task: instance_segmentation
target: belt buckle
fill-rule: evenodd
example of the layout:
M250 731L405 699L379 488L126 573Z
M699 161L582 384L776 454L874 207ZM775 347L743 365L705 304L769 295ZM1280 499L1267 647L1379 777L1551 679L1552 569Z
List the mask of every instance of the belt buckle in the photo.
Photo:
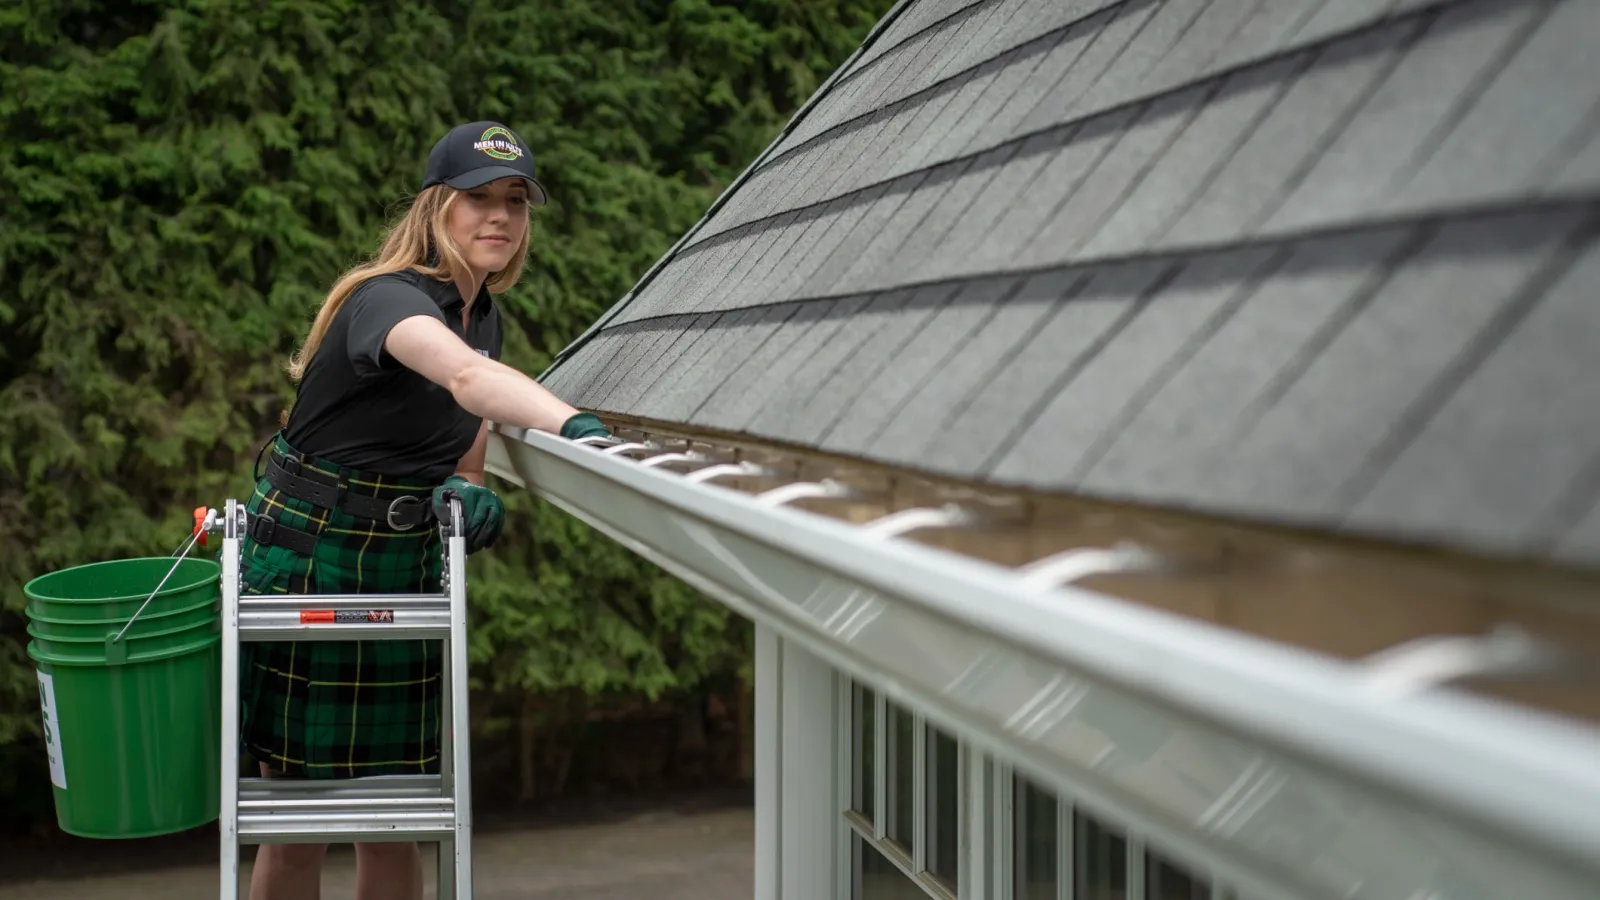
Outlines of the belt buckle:
M387 524L395 531L408 531L416 527L416 523L403 524L396 522L396 516L401 504L407 502L417 505L425 505L425 501L418 497L410 495L403 495L394 499L389 506L386 516Z

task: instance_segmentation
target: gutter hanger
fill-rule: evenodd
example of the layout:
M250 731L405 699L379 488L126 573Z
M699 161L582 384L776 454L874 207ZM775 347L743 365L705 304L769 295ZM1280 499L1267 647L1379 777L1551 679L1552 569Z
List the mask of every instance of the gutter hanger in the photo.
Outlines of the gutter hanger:
M735 610L780 634L1086 807L1163 846L1163 852L1235 884L1253 898L1537 897L1543 900L1588 900L1600 878L1600 729L1453 691L1434 678L1382 678L1384 671L1416 672L1404 655L1351 664L1069 586L1075 578L1105 570L1156 571L1161 562L1126 548L1088 548L1042 566L1011 570L899 538L906 528L964 527L966 515L944 508L858 526L694 478L694 472L499 424L490 425L489 471L537 493Z

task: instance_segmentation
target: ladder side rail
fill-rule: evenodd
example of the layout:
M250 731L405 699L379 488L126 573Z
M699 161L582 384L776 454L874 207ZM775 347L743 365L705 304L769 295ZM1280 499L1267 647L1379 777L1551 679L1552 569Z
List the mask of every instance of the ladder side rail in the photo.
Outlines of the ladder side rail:
M446 545L446 591L450 598L450 626L447 662L449 669L449 732L450 785L454 802L455 836L451 850L453 858L454 886L453 897L468 900L473 897L470 744L469 676L466 559L463 510L458 499L450 502L451 526ZM441 752L441 767L446 753Z
M240 641L239 623L241 511L235 499L228 499L224 505L222 550L221 671L221 749L219 809L221 900L237 900L239 893L239 832L238 828L239 758L239 689Z

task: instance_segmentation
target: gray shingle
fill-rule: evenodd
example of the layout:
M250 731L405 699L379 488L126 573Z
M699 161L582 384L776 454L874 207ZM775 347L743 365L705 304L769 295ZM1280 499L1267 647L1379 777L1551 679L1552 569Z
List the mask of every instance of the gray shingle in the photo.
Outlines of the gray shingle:
M1004 148L986 153L974 159L962 174L939 192L927 214L898 248L887 264L876 268L869 283L875 288L928 279L928 265L934 260L934 248L965 215L974 202L993 182L1002 169L1006 160L1016 152L1017 146L1011 145Z
M830 429L818 437L830 447L845 453L862 453L871 446L919 386L931 379L974 334L982 330L996 313L996 308L1016 287L1018 281L1012 277L969 283L955 288L941 287L948 297L925 325L915 330L910 339L884 358L877 373Z
M1093 465L1155 389L1167 382L1199 334L1208 332L1238 294L1237 273L1251 273L1265 262L1269 254L1254 250L1190 263L1157 288L1115 337L1042 408L994 471L995 477L1037 483L1077 483L1083 472Z
M789 165L784 171L781 188L775 187L770 191L768 203L759 213L750 216L751 221L764 216L769 217L776 212L803 209L816 194L820 175L837 177L845 167L845 160L858 152L859 148L849 139L830 141L825 138L803 148L786 161Z
M823 295L808 288L822 278L830 277L831 270L824 271L832 262L841 244L854 233L856 224L866 212L867 204L862 202L861 195L854 195L846 201L842 201L828 215L826 229L821 232L806 259L792 271L789 278L778 288L778 294L788 298L810 298ZM881 196L881 191L875 190L874 196Z
M621 382L606 400L608 410L631 411L643 408L643 400L659 382L668 377L676 377L685 358L699 340L724 313L707 313L693 316L673 335L670 341L660 341L644 356L636 367L639 373Z
M1061 133L1066 142L1039 173L1028 190L1014 207L996 221L994 227L972 255L972 268L983 268L1010 260L1050 222L1060 206L1082 187L1083 182L1110 150L1136 111L1124 109L1091 120L1075 131Z
M757 414L773 395L794 388L789 379L800 360L792 351L818 329L826 331L838 325L840 316L830 316L840 301L822 300L800 304L793 316L725 381L690 418L691 422L706 427L728 430L739 430Z
M1381 19L1394 4L1394 0L1327 0L1315 15L1309 18L1292 37L1293 42L1300 45L1326 40L1371 24Z
M736 279L730 279L731 286L725 298L717 304L726 308L732 308L767 302L773 299L770 293L771 282L775 268L792 259L790 254L802 248L799 243L817 216L816 210L802 212L790 220L781 228L773 241L764 252L762 259L742 276Z
M657 408L662 417L675 421L688 421L713 393L725 384L730 375L748 359L757 353L783 322L794 315L796 307L791 304L742 310L729 320L729 326L712 331L712 346L658 402Z
M594 402L597 384L609 370L606 366L613 357L624 335L616 332L602 332L586 349L585 359L579 360L574 372L563 387L567 395L572 398L575 404L587 406Z
M1213 64L1214 69L1226 69L1260 59L1285 47L1303 27L1330 0L1265 0L1248 17L1235 35L1224 44Z
M662 417L666 408L679 393L677 386L690 373L694 371L706 354L716 352L720 343L720 331L737 324L750 315L748 311L740 310L703 316L686 330L686 339L674 345L670 358L664 358L660 376L644 391L636 402L638 408L647 409L656 417Z
M1206 495L1280 516L1324 518L1341 512L1351 500L1346 494L1372 458L1392 438L1415 425L1408 420L1414 406L1424 399L1508 304L1518 289L1549 257L1552 245L1531 240L1547 229L1548 220L1537 217L1449 225L1386 283L1316 357L1288 390L1233 444L1225 473L1208 486Z
M593 383L585 399L588 405L598 408L606 408L607 399L623 379L633 373L636 366L648 350L662 335L661 331L635 326L626 328L620 328L607 332L619 336L620 346L616 347L609 361L605 366L605 373Z
M864 295L840 299L833 315L816 325L774 365L772 377L783 379L783 389L773 390L744 426L744 430L771 435L796 434L814 400L814 392L863 343L896 312L910 295L903 291L883 297Z
M905 301L893 300L894 308L881 323L875 323L869 334L821 383L804 409L786 424L788 429L780 434L786 438L814 443L833 428L834 423L851 413L864 398L863 387L870 384L905 343L919 331L957 290L953 284L912 289ZM879 304L875 302L865 312L870 315Z
M796 296L809 298L827 295L831 286L854 259L854 248L871 236L860 227L875 206L888 192L888 186L880 185L855 196L840 214L834 225L817 248L817 266L796 290Z
M798 213L791 213L773 222L763 224L746 239L740 241L730 250L731 256L720 264L721 274L713 281L707 281L704 292L700 292L690 311L704 311L729 308L732 304L728 301L730 297L737 299L740 287L752 271L756 270L768 259L767 254L776 242L786 234L789 225L798 217Z
M936 77L948 77L978 64L981 60L982 49L993 36L1004 24L1014 10L1012 4L997 2L989 2L975 8L970 16L963 22L946 55L947 61L940 69Z
M979 304L994 308L992 317L979 328L973 327L956 349L919 377L896 413L886 420L866 452L876 458L920 467L947 424L964 410L970 397L982 391L996 373L1058 308L1064 291L1083 276L1059 271L1020 280L1015 295L1006 295L1015 283L1013 279L988 279L968 288L986 291L986 297L963 297L955 302L964 309L960 319L972 319ZM924 334L931 334L937 329L957 329L966 324L951 316L952 306Z
M886 102L901 103L908 97L925 90L937 82L940 72L950 64L952 53L951 47L962 32L957 21L928 30L929 39L925 49L914 66L909 67L900 84L882 99Z
M1343 128L1345 117L1356 108L1395 62L1409 31L1416 29L1415 23L1404 23L1330 45L1276 105L1197 200L1180 218L1162 242L1167 244L1214 243L1232 240L1250 233L1284 200L1284 191L1292 189L1302 170L1317 160L1330 139Z
M1592 116L1585 124L1587 131L1585 138L1573 142L1573 152L1568 158L1557 162L1558 174L1549 181L1548 191L1553 194L1593 193L1600 185L1600 117Z
M811 258L813 251L835 219L830 213L836 212L835 206L843 206L845 201L835 201L824 207L815 208L802 219L803 224L795 241L775 264L766 268L765 275L755 284L755 292L748 302L757 303L773 303L791 299L792 295L785 293L784 286Z
M1462 382L1445 404L1350 512L1351 523L1397 533L1435 532L1445 522L1452 536L1483 545L1517 546L1530 552L1553 544L1563 536L1553 532L1550 513L1572 499L1572 490L1600 453L1600 403L1595 402L1595 386L1600 383L1600 352L1596 352L1596 335L1600 335L1600 303L1596 303L1593 286L1600 282L1600 254L1591 243L1584 256L1499 342L1491 355ZM1581 501L1591 503L1595 495L1586 494Z
M1557 561L1594 568L1596 561L1596 548L1600 548L1600 500L1597 500L1579 522L1564 534L1554 547L1552 555Z
M978 101L994 79L996 71L992 68L973 71L959 80L960 87L941 111L938 128L931 128L914 143L906 148L897 168L896 172L906 172L948 161L953 155L951 148L957 146L951 139L951 132L972 113L985 118L994 111L978 105Z
M1149 245L1155 237L1166 231L1192 198L1233 155L1237 147L1247 139L1303 63L1302 59L1288 58L1232 75L1177 138L1129 197L1125 199L1085 247L1082 254L1091 257L1128 252Z
M813 296L825 294L847 294L853 292L845 281L845 276L858 262L863 254L880 239L887 223L893 220L921 187L927 175L918 174L879 193L868 204L854 231L862 236L859 242L853 240L836 249L833 257L815 275L808 287Z
M867 184L871 174L878 166L878 154L888 152L889 146L899 135L905 125L904 120L896 121L890 112L879 111L871 114L858 133L849 136L848 142L853 151L842 155L826 169L812 173L816 188L801 199L805 202L816 202L817 197L834 197L857 190Z
M1050 315L1024 345L984 384L979 385L963 410L952 420L926 454L925 464L944 470L985 474L997 456L1013 446L1014 435L1026 426L1026 412L1052 397L1059 383L1097 352L1102 342L1123 324L1134 308L1133 297L1150 281L1147 267L1121 267L1110 272L1086 273L1067 271L1055 273L1053 286L1063 298L1052 306Z
M703 308L715 308L728 287L727 282L731 273L741 265L748 267L755 264L755 258L750 256L760 242L768 238L769 231L741 229L712 244L705 244L688 266L682 267L686 274L681 278L664 278L652 287L650 302L643 311L651 315L684 314Z
M1031 240L1018 243L1017 263L1022 266L1039 266L1063 262L1074 257L1079 249L1098 233L1099 229L1135 189L1148 171L1157 164L1180 132L1196 114L1213 87L1199 87L1166 95L1135 112L1138 118L1119 132L1116 142L1068 200Z
M889 119L871 147L866 148L852 173L850 189L857 191L870 188L890 181L899 150L913 139L911 130L921 109L911 105L902 104L894 107Z
M994 118L1019 86L1030 77L1044 57L1043 52L1025 52L1019 51L1003 59L1003 65L998 63L983 93L960 122L955 123L934 151L935 158L947 159L969 154L976 146L991 147L997 142L991 139L995 133Z
M1283 0L1210 0L1199 17L1170 51L1166 52L1144 80L1147 91L1164 91L1213 73L1217 57L1251 19L1262 14L1262 7L1273 5L1294 5Z
M1073 18L1076 11L1072 4L1058 0L1020 0L1016 5L1017 9L1007 26L995 37L993 46L1007 50L1025 45L1065 25Z
M880 178L899 177L913 171L914 167L906 164L906 154L920 145L937 140L938 130L935 126L940 122L945 111L960 90L961 83L954 83L918 96L913 102L914 115L902 131L896 153L889 165L879 176Z
M1564 154L1563 147L1583 125L1600 92L1594 61L1597 36L1600 32L1600 2L1560 2L1501 73L1482 94L1412 181L1394 193L1385 209L1414 209L1452 203L1464 196L1476 199L1492 194L1510 198L1539 189L1535 176L1548 175L1552 158Z
M1571 250L1576 222L1600 209L1600 6L1589 0L923 0L909 4L875 49L792 127L779 153L731 194L689 245L624 302L585 346L571 350L547 381L562 397L648 418L673 419L943 472L1313 526L1600 563L1600 415L1580 406L1600 354L1587 354L1600 272L1588 258L1543 298L1545 262Z
M1309 175L1264 227L1270 231L1304 228L1357 217L1382 202L1403 174L1408 174L1428 141L1482 91L1482 81L1498 70L1500 57L1522 41L1521 31L1535 20L1535 6L1509 5L1500 0L1485 0L1455 6L1435 21L1346 128L1337 134Z
M1037 65L1000 105L986 131L975 136L963 152L985 149L1028 132L1023 123L1040 103L1057 89L1060 82L1088 44L1087 27L1079 25L1063 31L1039 60Z
M1007 265L1011 254L1000 257L984 256L977 250L992 231L997 220L1023 201L1025 192L1032 190L1040 173L1059 149L1064 135L1058 132L1037 136L1020 144L1014 157L994 175L925 263L925 277L935 279L953 276L958 273L981 272Z
M1152 12L1140 22L1137 32L1077 104L1077 114L1102 110L1148 93L1147 78L1157 65L1170 54L1178 43L1186 36L1212 0L1204 2L1154 4Z
M931 209L940 202L970 164L968 159L933 170L901 204L894 195L885 196L879 203L897 202L893 214L868 233L873 235L869 243L862 246L854 263L848 268L835 287L836 291L852 293L863 291L880 279L880 274L895 261L900 248L922 224Z
M1042 100L1024 120L1022 128L1025 132L1061 124L1076 116L1089 115L1102 110L1079 105L1081 99L1096 86L1105 73L1114 65L1128 45L1135 39L1159 5L1148 0L1129 0L1085 21L1086 25L1096 26L1079 36L1075 28L1073 39L1087 41L1082 52L1054 89Z
M1347 316L1350 305L1403 245L1411 230L1387 230L1310 241L1283 250L1287 256L1246 300L1147 401L1111 444L1088 476L1087 484L1099 492L1165 499L1190 497L1203 488L1226 458L1231 441L1285 379L1292 379L1309 353Z
M614 374L595 395L590 407L602 409L616 409L613 398L625 389L625 385L641 379L650 380L655 376L646 367L647 362L657 358L666 345L670 344L680 332L683 323L674 318L657 322L643 322L628 331L630 335L630 350L625 360L620 360L613 366Z

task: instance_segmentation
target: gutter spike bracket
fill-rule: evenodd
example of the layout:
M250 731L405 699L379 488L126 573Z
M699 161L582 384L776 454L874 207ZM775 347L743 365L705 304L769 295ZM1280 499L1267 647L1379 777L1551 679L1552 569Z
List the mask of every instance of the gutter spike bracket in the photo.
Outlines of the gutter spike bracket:
M879 518L861 527L861 533L872 538L887 538L901 536L914 531L930 528L953 528L969 526L978 522L979 518L964 507L954 504L947 504L939 507L920 507L898 511Z
M1499 626L1482 635L1440 635L1418 638L1363 658L1356 664L1368 687L1378 693L1389 695L1416 693L1434 687L1476 680L1502 681L1511 680L1566 681L1591 682L1600 680L1600 661L1547 638L1540 637L1515 626Z
M1025 588L1034 591L1046 591L1096 575L1115 574L1150 574L1173 571L1177 567L1167 558L1129 542L1120 542L1110 548L1088 547L1069 550L1036 561L1018 570Z

